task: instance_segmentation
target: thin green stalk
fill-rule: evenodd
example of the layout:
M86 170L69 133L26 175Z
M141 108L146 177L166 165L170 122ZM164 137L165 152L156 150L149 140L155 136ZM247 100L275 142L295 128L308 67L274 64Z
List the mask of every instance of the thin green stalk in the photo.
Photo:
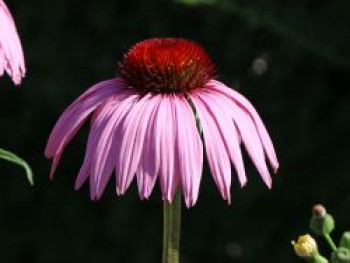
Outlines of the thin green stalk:
M164 205L163 240L163 263L179 263L179 251L180 239L181 217L181 191L178 190L172 203L166 202L165 200Z
M337 248L330 235L328 234L324 234L324 236L327 242L333 251L336 251L337 249Z

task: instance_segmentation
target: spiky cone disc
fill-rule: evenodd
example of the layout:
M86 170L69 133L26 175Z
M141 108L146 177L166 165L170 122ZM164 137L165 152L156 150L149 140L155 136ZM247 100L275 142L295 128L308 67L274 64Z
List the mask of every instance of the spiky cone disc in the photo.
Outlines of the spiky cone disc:
M185 92L203 87L208 81L214 77L215 71L215 66L207 52L199 45L191 41L177 38L154 38L137 43L126 53L121 63L119 63L119 70L121 78L125 81L126 85L139 91L143 92L164 93Z

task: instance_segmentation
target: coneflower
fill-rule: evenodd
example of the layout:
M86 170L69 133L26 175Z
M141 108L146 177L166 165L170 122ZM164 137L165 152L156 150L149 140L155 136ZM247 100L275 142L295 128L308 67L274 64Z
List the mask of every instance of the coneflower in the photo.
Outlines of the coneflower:
M116 181L116 191L118 195L124 194L136 175L140 198L148 199L158 178L166 210L165 227L178 219L169 219L169 215L179 217L179 197L177 202L173 202L177 190L181 189L187 208L196 204L202 173L204 150L215 182L224 200L230 202L231 174L231 162L234 167L241 185L245 185L247 180L240 145L243 144L266 185L270 188L272 182L266 160L265 155L275 172L279 167L272 142L260 117L250 102L241 95L215 79L215 66L205 50L199 45L188 40L173 38L157 38L143 41L133 46L125 55L119 66L119 77L99 83L88 90L66 109L57 122L49 138L45 152L46 158L53 158L52 177L64 149L86 120L92 114L92 122L84 161L76 180L75 188L79 189L89 178L91 199L95 200L100 198L111 176L115 171ZM164 262L177 262L177 254L171 260L171 248L164 256ZM168 240L172 234L172 226L168 226L166 237L170 245L176 243Z

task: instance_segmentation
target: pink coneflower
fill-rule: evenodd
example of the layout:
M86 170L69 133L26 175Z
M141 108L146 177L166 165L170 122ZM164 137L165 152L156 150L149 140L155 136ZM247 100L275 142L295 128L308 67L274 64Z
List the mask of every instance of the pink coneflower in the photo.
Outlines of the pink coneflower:
M116 191L118 195L125 193L136 175L140 197L145 200L149 197L158 177L163 199L172 203L175 193L180 185L187 207L194 206L197 200L202 173L203 156L205 152L214 180L223 198L230 203L231 173L232 162L242 187L247 181L240 145L243 144L266 185L271 188L271 179L265 156L275 172L278 168L278 163L271 140L261 119L251 103L240 94L214 79L215 69L213 62L202 47L188 40L172 38L160 38L143 41L130 48L119 65L119 77L101 82L89 89L67 108L59 119L50 136L45 152L46 158L53 158L52 177L64 149L86 120L92 114L91 128L84 161L76 180L75 188L79 189L89 178L91 198L95 200L100 198L113 172L116 176Z
M16 28L14 21L7 7L4 2L0 0L0 75L1 77L4 73L6 71L16 85L19 85L26 72L23 53L19 37Z

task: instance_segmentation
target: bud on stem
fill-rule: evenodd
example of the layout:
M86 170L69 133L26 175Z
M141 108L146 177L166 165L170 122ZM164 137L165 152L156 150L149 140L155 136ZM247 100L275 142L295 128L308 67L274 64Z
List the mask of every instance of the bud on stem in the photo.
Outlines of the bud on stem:
M310 227L315 234L319 235L324 237L331 248L334 251L338 250L330 235L330 233L334 230L335 226L334 220L332 216L329 214L327 212L323 205L318 204L314 206L312 211L313 213L312 217L310 221Z
M344 247L348 249L350 249L350 232L344 232L341 238L340 243L340 247Z
M298 242L292 241L292 245L294 246L295 253L300 257L311 263L328 263L328 260L319 254L316 241L309 235L307 233L306 235L300 236L297 241Z
M350 250L344 247L339 247L337 250L332 253L331 262L334 263L350 263Z

